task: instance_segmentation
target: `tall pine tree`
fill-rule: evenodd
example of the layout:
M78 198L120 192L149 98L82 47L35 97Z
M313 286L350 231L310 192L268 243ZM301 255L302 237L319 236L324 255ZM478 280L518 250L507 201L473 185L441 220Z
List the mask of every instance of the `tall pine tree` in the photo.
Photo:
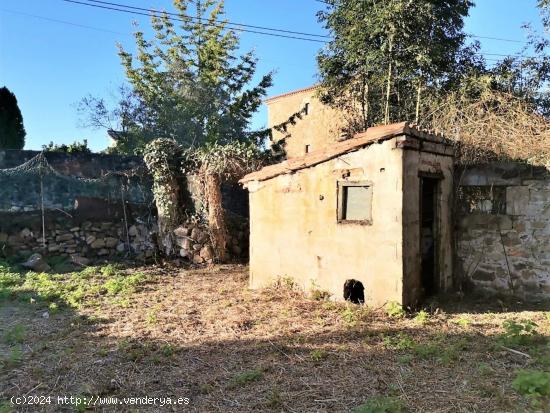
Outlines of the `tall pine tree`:
M0 90L0 149L22 149L24 146L26 133L24 128L22 115L18 106L17 100L14 94L6 87L2 87Z

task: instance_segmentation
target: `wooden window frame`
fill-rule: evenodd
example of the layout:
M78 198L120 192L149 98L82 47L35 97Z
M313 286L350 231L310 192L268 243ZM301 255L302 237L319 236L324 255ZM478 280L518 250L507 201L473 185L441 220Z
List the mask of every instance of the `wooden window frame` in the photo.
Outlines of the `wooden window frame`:
M372 225L373 221L372 214L372 202L374 194L373 185L372 181L364 180L358 181L337 181L337 223L342 224L370 225ZM343 218L344 214L344 187L367 187L370 192L370 205L368 205L368 212L369 218L362 220L349 220Z

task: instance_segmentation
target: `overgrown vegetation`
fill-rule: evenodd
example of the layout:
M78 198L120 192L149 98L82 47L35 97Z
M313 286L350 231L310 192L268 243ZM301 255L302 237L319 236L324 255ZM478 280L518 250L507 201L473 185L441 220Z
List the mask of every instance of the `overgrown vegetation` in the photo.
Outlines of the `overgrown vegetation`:
M80 271L61 274L55 273L37 273L30 271L25 271L4 262L0 262L0 300L14 300L40 306L54 313L58 311L60 307L67 307L78 308L96 304L105 297L114 296L122 297L130 295L148 279L143 273L137 272L127 274L115 265L111 264L100 267L88 267Z
M90 393L122 397L140 392L176 394L184 385L193 388L192 405L198 411L229 411L238 410L287 411L444 411L450 398L460 411L536 411L546 405L547 389L549 319L544 311L527 311L510 303L504 314L500 305L487 300L472 303L467 299L442 302L427 315L409 314L393 318L382 309L342 302L314 300L290 278L282 277L273 287L257 291L247 289L247 267L228 265L185 271L175 267L127 269L113 265L90 267L77 273L30 275L11 265L3 264L0 281L9 292L0 302L0 391L2 395L28 391L41 382L45 387L33 390L40 394L55 386L68 394ZM73 307L66 297L83 286L84 294ZM458 321L470 320L466 328ZM454 379L448 380L450 370Z
M81 153L91 153L91 149L88 146L88 142L85 138L82 142L76 141L70 144L54 144L52 140L48 145L42 145L42 150L46 152L61 152L70 154Z
M457 144L457 158L460 164L470 164L496 159L517 159L540 165L550 166L550 93L547 86L550 79L549 5L547 1L539 1L539 6L546 33L536 33L532 27L526 27L529 39L521 53L503 58L494 65L489 65L482 54L479 42L469 40L463 30L463 22L473 4L469 1L390 0L384 1L329 0L327 9L319 13L319 19L332 34L334 39L318 55L321 82L320 97L326 103L343 111L349 135L373 125L407 120L414 122L427 129L439 131Z

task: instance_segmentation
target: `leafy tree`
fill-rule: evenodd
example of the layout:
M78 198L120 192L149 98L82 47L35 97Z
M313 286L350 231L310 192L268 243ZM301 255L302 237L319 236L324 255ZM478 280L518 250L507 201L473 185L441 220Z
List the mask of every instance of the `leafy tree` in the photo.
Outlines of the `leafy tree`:
M261 101L272 82L271 74L264 75L256 86L248 87L255 73L257 61L252 52L240 56L236 54L239 43L236 33L227 29L224 20L224 2L213 0L174 0L179 19L177 26L167 13L162 13L152 17L152 25L156 34L154 40L146 40L142 31L135 33L137 51L136 56L119 46L119 52L132 92L133 101L126 112L130 116L124 123L129 126L132 133L139 136L145 142L157 137L172 139L186 147L199 146L208 143L223 143L246 140L249 135L248 126L253 113L260 107Z
M329 9L318 14L319 19L332 34L334 38L318 56L318 61L322 86L321 99L332 106L355 109L360 115L349 125L353 129L362 129L373 124L399 119L419 118L422 95L448 81L456 69L456 62L468 55L463 49L465 35L462 30L464 18L473 2L466 0L328 0Z
M6 87L2 87L0 90L0 149L22 149L24 146L26 133L24 128L22 115L18 106L17 100L14 94Z

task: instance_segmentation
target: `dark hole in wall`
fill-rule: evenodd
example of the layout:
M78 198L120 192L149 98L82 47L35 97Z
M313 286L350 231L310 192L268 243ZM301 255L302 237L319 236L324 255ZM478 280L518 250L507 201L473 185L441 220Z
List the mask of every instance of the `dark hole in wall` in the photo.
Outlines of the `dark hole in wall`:
M364 293L364 288L363 284L359 281L354 279L350 279L345 281L344 288L344 299L353 303L359 304L365 302Z

